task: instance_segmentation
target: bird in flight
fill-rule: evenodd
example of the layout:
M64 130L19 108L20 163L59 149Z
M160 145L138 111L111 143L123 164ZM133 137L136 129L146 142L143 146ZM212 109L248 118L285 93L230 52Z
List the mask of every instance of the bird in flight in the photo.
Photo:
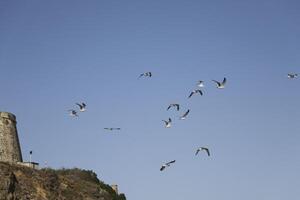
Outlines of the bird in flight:
M189 114L190 110L189 109L181 116L180 117L181 121L182 120L186 119L187 115Z
M82 112L86 111L86 104L82 102L81 104L77 103L76 102L77 107L78 105L79 107L80 112Z
M199 93L202 97L203 93L201 90L197 89L198 90L193 90L188 97L189 98L191 98L195 93Z
M208 148L204 147L199 147L201 148L198 148L195 154L196 156L200 151L204 151L202 150L206 151L207 155L210 156L210 153Z
M197 86L201 88L204 87L204 81L200 80L199 80L197 84Z
M160 171L162 171L167 167L169 167L173 162L174 164L176 160L173 160L169 162L162 165L160 169Z
M67 110L69 111L69 115L73 117L76 117L74 116L78 117L77 112L76 110L70 109L71 110Z
M121 128L105 128L103 129L111 131L116 130L121 130Z
M226 80L225 76L222 82L222 83L215 80L211 80L213 81L217 84L217 88L221 89L225 88Z
M152 77L152 72L147 72L140 74L139 78L141 78L143 76L148 77Z
M176 108L178 112L180 107L179 104L170 104L167 109L168 110L172 107L176 107Z
M298 74L297 73L291 74L293 73L289 73L288 76L288 78L293 79L298 77Z
M171 123L172 121L170 117L168 120L169 121L163 120L161 120L165 122L165 126L166 128L170 128L171 127Z

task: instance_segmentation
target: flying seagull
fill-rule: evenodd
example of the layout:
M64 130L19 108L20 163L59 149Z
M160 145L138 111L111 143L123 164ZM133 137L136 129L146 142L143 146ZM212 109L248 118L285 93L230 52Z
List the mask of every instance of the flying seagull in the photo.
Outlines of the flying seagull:
M190 110L189 109L179 118L182 120L186 119L186 117L189 113Z
M191 98L195 93L199 93L202 97L203 93L201 90L197 89L198 90L193 90L190 94L188 98Z
M78 104L80 103L76 103L77 106L79 106L80 112L84 112L86 109L86 104L84 103Z
M121 130L121 128L105 128L103 129L111 131L116 130Z
M162 165L160 169L160 171L162 171L167 167L169 167L173 162L174 164L176 160L172 160L174 161L171 161Z
M140 74L139 78L141 78L143 76L148 77L152 77L152 72L147 72Z
M293 79L298 77L298 74L296 73L294 74L290 73L289 75L288 73L288 78Z
M225 88L226 79L225 76L222 82L222 83L215 80L211 80L213 81L217 84L217 88L221 89Z
M168 120L169 121L161 120L165 122L165 126L166 128L170 128L171 127L171 123L172 121L170 117Z
M180 107L179 104L170 104L167 109L168 110L172 107L176 107L176 108L178 112Z
M200 80L199 80L197 84L197 86L201 88L204 87L204 81Z
M73 117L76 117L74 116L78 117L77 112L76 110L70 109L72 110L67 110L69 111L69 115Z
M201 148L198 148L195 154L196 155L201 151L203 150L206 151L207 155L210 156L210 153L208 148L204 147L199 147Z

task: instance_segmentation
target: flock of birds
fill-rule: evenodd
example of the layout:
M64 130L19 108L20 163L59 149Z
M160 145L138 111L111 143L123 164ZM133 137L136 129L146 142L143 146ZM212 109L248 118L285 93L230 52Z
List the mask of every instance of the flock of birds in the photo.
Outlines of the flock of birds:
M204 88L204 82L203 80L199 80L197 83L198 89L193 90L190 94L189 93L188 99L192 97L194 95L198 94L202 96L203 95L203 91L200 89ZM215 86L219 89L224 89L227 80L225 76L222 82L214 80L211 80L217 85ZM200 151L205 151L207 154L207 156L210 156L210 152L208 148L206 147L199 147L196 151L195 155L197 156ZM165 170L166 168L172 166L170 165L176 162L176 160L172 160L172 161L164 163L161 167L160 170L161 171ZM174 107L178 112L180 109L180 104L176 103L172 103L167 107L167 111ZM169 120L161 120L165 123L165 127L167 128L170 128L172 124L172 119L170 118L167 119ZM185 113L178 118L181 120L185 120L187 117L190 111L190 109L188 109ZM139 76L152 77L146 74L152 74L151 72L147 72L142 74Z
M78 113L86 111L86 103L82 102L83 103L77 103L75 104L79 110L71 109L67 110L69 111L69 115L73 117L78 117ZM188 97L189 98L190 98L194 95L198 94L202 96L204 91L200 90L204 87L204 81L200 80L197 83L198 89L193 90ZM222 82L214 80L211 80L217 85L215 86L219 89L224 89L227 81L226 77L225 76ZM207 156L210 156L210 150L206 147L202 146L202 147L197 148L195 154L196 156L202 151L206 152ZM162 171L169 167L176 162L176 160L172 160L163 164L160 168L160 171ZM172 103L167 107L167 111L172 108L176 109L176 111L180 111L180 104L176 103ZM165 128L170 128L172 124L172 120L169 116L168 120L162 120L165 124ZM138 78L145 77L152 77L152 72L146 72L141 74ZM298 73L290 73L286 76L290 79L294 79L298 77ZM190 109L188 109L184 114L179 117L180 120L185 120L190 111ZM103 129L110 131L121 130L121 128L117 127L107 127Z
M78 111L74 109L69 109L68 111L70 116L75 117L79 117L78 112L85 112L86 110L86 105L87 107L86 103L82 102L81 104L79 103L74 104L78 106L79 111ZM103 128L106 130L112 131L117 130L121 130L121 128L116 128L111 127L107 128Z
M79 111L82 112L86 111L86 104L82 102L80 105L80 103L76 103L76 104L79 108ZM78 111L73 109L69 109L68 112L69 110L70 116L74 117L78 117Z

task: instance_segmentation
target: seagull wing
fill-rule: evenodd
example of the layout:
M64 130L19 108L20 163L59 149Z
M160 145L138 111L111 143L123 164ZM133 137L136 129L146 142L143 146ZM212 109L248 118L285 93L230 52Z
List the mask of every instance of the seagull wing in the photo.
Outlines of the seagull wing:
M152 73L150 72L148 72L150 78L151 76L152 78Z
M210 153L208 148L203 148L207 153L209 157L210 155Z
M165 164L167 165L171 165L169 164L175 163L176 160L173 160L167 163Z
M222 84L223 85L225 85L226 81L226 77L224 77Z
M201 90L197 90L197 91L202 97L203 93Z
M167 109L168 111L170 109L172 105L170 104Z
M215 80L211 80L214 81L219 87L221 84L221 83Z
M184 113L183 117L186 117L188 114L190 110L189 109L185 112L187 113Z
M178 112L180 107L179 104L175 104L175 105L177 109Z
M199 150L198 148L195 154L196 155L200 152L200 148Z
M163 171L165 168L164 164L162 167L161 165L160 171Z
M83 101L82 106L85 107L86 107L86 105Z
M188 98L190 98L194 93L195 92L191 92Z
M81 110L83 107L81 104L77 103L75 104L78 105Z

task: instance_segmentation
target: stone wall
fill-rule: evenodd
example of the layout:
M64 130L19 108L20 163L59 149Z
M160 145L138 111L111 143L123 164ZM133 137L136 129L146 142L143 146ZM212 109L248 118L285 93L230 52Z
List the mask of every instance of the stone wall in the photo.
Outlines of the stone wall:
M13 114L5 112L0 112L0 161L9 162L22 162L22 157L20 145L16 126L16 118Z

